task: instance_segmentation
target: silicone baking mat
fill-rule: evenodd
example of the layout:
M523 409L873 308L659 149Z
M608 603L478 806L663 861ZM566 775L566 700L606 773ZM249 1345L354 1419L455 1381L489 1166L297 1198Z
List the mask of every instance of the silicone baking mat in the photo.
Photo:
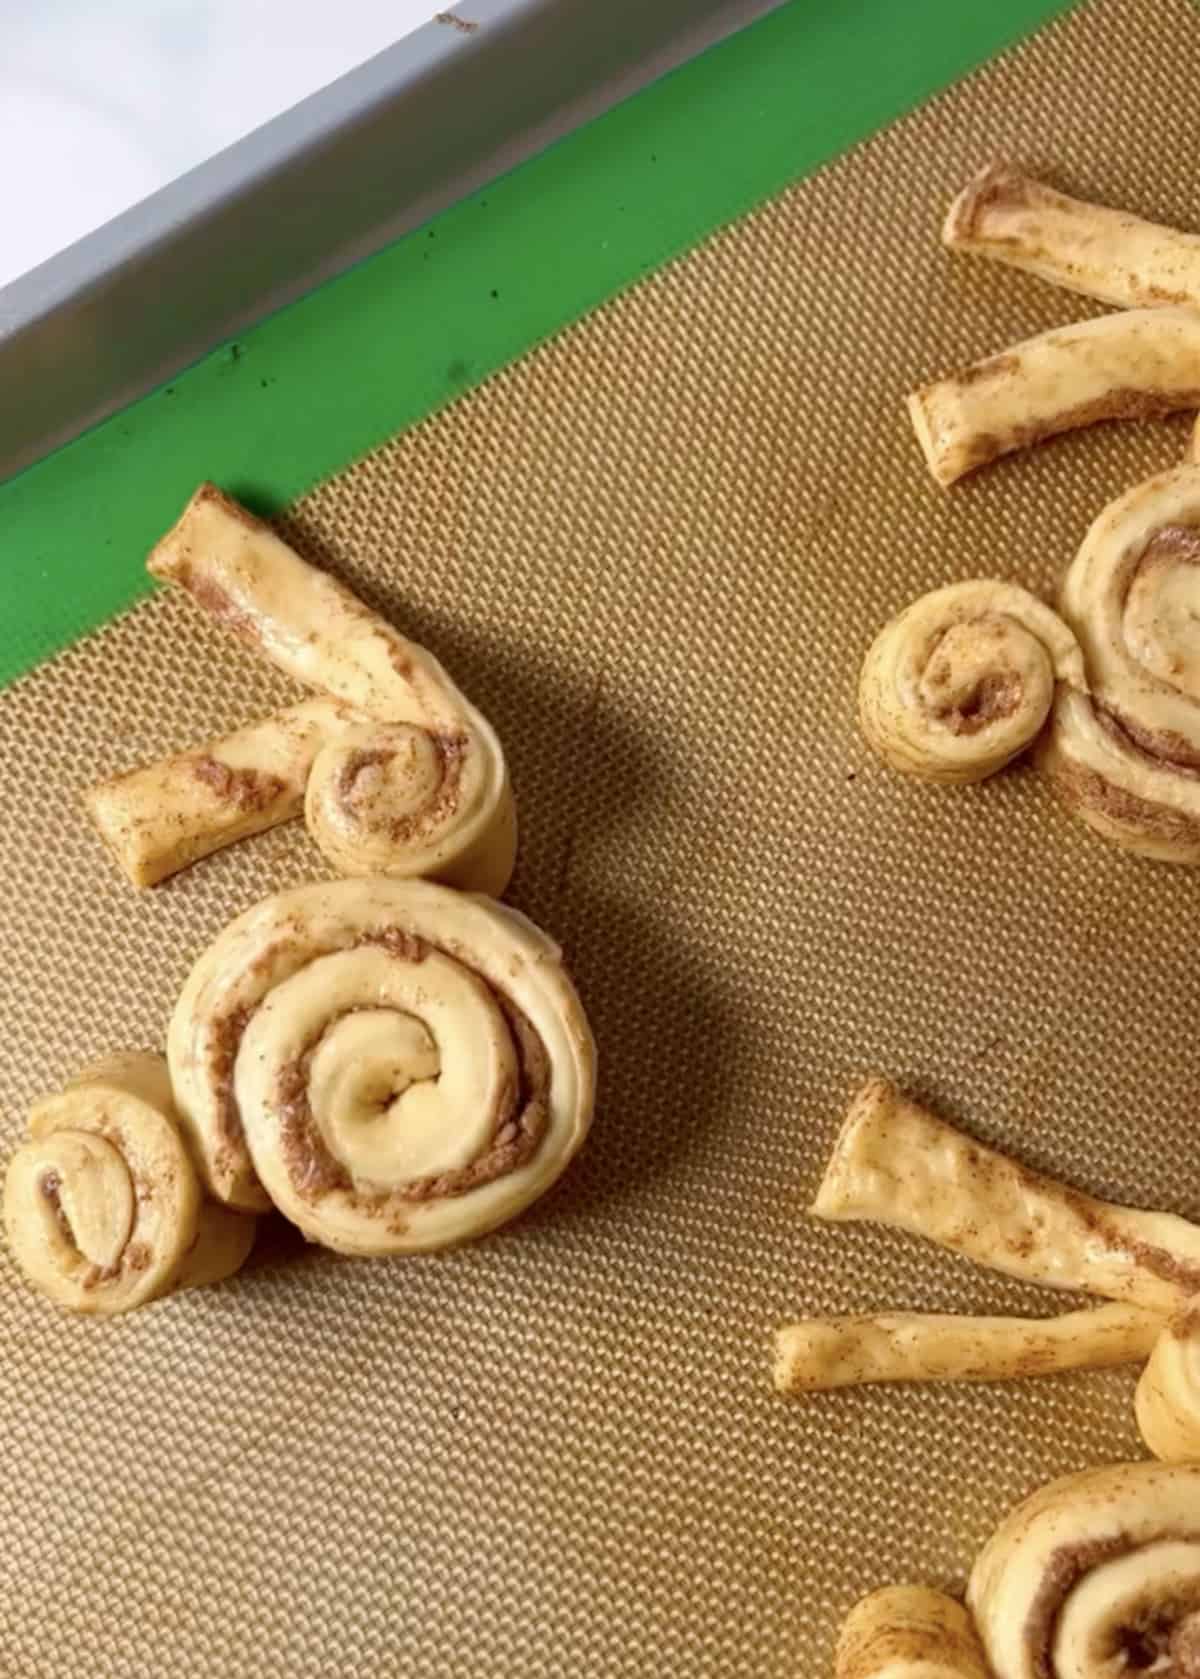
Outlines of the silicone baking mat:
M1184 0L1100 0L1061 21L304 498L285 521L291 537L440 655L507 743L524 827L514 901L563 939L601 1044L601 1104L591 1141L558 1190L507 1232L454 1255L351 1263L271 1233L241 1278L105 1325L58 1318L2 1264L0 1647L5 1672L73 1679L185 1674L459 1676L674 1673L761 1679L824 1672L836 1620L859 1592L893 1578L960 1584L977 1545L1014 1498L1055 1473L1138 1452L1124 1372L984 1388L875 1389L789 1402L769 1389L770 1330L796 1311L922 1307L1051 1310L1061 1303L887 1232L814 1227L802 1217L853 1084L885 1070L977 1133L1093 1191L1200 1215L1194 1176L1196 875L1123 857L1069 818L1030 771L949 793L902 783L870 760L854 727L854 684L863 647L886 615L939 581L994 572L1049 591L1101 505L1183 451L1183 423L1099 428L1004 463L947 494L928 481L899 400L913 383L1090 307L1022 275L945 256L936 234L946 199L986 157L1008 152L1072 189L1193 226L1200 18ZM86 829L76 794L98 776L250 717L290 691L184 602L162 593L36 670L0 696L0 931L5 957L0 1107L8 1147L31 1097L107 1049L156 1043L190 961L228 918L266 892L322 872L299 826L247 842L136 898Z

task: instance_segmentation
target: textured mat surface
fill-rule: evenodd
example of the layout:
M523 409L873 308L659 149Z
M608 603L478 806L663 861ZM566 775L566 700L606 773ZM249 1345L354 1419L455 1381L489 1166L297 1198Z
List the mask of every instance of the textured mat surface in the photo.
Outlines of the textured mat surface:
M602 1102L590 1145L557 1191L509 1232L451 1257L367 1264L304 1252L278 1233L240 1280L104 1326L62 1320L24 1291L4 1258L0 1292L0 1670L38 1676L447 1675L820 1674L838 1615L865 1588L893 1577L960 1583L977 1545L1012 1499L1054 1473L1137 1452L1124 1373L986 1389L876 1390L787 1403L768 1388L770 1328L797 1309L1054 1307L1054 1301L885 1232L817 1229L801 1218L853 1082L885 1069L980 1134L1093 1190L1200 1215L1193 1165L1196 875L1124 858L1067 817L1029 771L954 793L903 785L868 759L853 722L857 663L878 622L929 585L983 571L1050 589L1100 506L1183 449L1183 424L1102 428L1005 463L947 495L928 481L899 402L912 383L1088 308L1027 277L946 257L935 238L944 202L982 159L1003 150L1080 191L1193 226L1200 21L1185 0L1101 0L1070 17L315 493L295 510L290 534L441 655L507 743L525 829L514 900L565 941L602 1045ZM0 1101L5 1146L18 1135L28 1099L104 1049L159 1042L179 983L202 944L260 894L321 872L302 829L277 830L136 899L101 854L80 816L76 792L97 776L250 716L287 690L184 602L160 595L0 697L0 935L6 953Z

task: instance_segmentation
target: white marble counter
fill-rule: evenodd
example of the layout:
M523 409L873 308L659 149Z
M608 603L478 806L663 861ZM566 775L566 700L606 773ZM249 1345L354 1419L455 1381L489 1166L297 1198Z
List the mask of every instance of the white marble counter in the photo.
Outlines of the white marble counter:
M438 9L433 0L3 0L0 7L0 174L0 286L412 30Z

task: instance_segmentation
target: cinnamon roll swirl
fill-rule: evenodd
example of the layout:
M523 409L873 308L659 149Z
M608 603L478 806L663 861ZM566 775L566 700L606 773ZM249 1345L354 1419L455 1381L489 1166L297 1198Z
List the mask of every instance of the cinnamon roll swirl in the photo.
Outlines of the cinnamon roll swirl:
M254 1243L255 1221L208 1200L188 1151L174 1105L165 1060L155 1054L125 1053L101 1061L34 1106L29 1119L30 1139L19 1146L9 1163L4 1189L4 1224L11 1253L31 1284L56 1304L79 1313L112 1315L141 1306L172 1291L218 1281L238 1270Z
M1082 646L1088 689L1060 689L1052 725L1037 760L1053 778L1069 804L1090 826L1126 849L1165 861L1200 862L1200 637L1200 466L1184 464L1136 486L1107 507L1092 525L1062 585L1060 611Z
M1019 586L990 579L949 585L925 595L894 618L878 635L864 661L859 684L859 716L866 740L891 766L912 777L949 784L979 780L996 772L1034 741L1050 717L1058 684L1083 685L1082 658L1075 637L1055 613Z
M168 1052L176 1096L214 1193L234 1205L258 1208L271 1201L312 1240L349 1253L382 1254L438 1248L482 1234L515 1216L555 1181L586 1136L594 1099L594 1046L581 1005L554 944L522 916L495 903L427 883L372 879L303 886L268 898L230 924L198 961L181 994L169 1029Z
M1200 1465L1128 1463L1066 1476L1042 1489L1013 1510L981 1552L970 1577L967 1597L995 1679L1124 1679L1141 1672L1159 1679L1200 1679Z

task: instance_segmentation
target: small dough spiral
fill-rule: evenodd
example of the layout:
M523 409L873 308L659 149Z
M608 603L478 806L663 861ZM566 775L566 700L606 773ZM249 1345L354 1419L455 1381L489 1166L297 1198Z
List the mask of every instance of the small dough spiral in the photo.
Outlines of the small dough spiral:
M185 985L169 1029L168 1052L176 1095L215 1194L247 1208L272 1202L313 1240L348 1253L382 1254L438 1248L482 1234L516 1215L554 1182L584 1139L594 1103L594 1046L583 1011L556 947L523 917L489 900L421 882L376 879L307 885L270 897L232 923L198 961Z
M847 1617L838 1638L834 1663L835 1679L988 1679L984 1655L970 1618L960 1603L940 1592L918 1586L892 1586L879 1589L857 1603Z
M499 759L481 750L467 725L419 728L409 724L362 723L340 733L317 753L305 789L304 812L309 832L327 860L343 875L396 874L430 875L448 884L498 893L506 887L517 848L513 799L492 781ZM486 823L474 823L472 813L493 811Z
M56 1304L77 1313L111 1315L139 1307L171 1291L216 1282L238 1270L253 1244L256 1222L208 1200L189 1156L173 1104L166 1063L160 1055L129 1053L112 1056L84 1071L61 1091L36 1103L29 1120L30 1139L18 1147L9 1164L4 1191L4 1222L10 1250L29 1281Z
M1143 1439L1155 1456L1166 1461L1200 1461L1200 1304L1184 1313L1159 1335L1138 1385L1136 1396L1136 1416Z
M1013 1510L982 1551L971 1574L967 1596L995 1679L1127 1679L1132 1673L1152 1673L1156 1679L1200 1679L1200 1465L1132 1463L1093 1470L1054 1481Z
M878 635L864 662L859 685L860 718L866 739L887 762L905 774L934 782L959 783L979 780L997 771L1034 741L1050 716L1058 684L1083 685L1082 657L1074 636L1054 612L1021 587L999 581L981 580L949 585L924 596L892 620Z
M203 610L289 675L317 691L316 696L195 749L103 782L86 795L88 812L105 842L135 885L152 885L207 853L304 812L311 835L327 860L344 875L428 876L465 889L500 894L511 876L517 844L515 807L503 752L494 731L429 652L405 638L332 577L304 561L277 534L212 485L202 485L147 561L151 575L185 589Z
M1083 820L1120 846L1146 856L1182 863L1200 863L1200 537L1200 465L1185 464L1142 483L1115 501L1094 522L1062 585L1061 612L1082 645L1089 691L1062 689L1039 761Z

